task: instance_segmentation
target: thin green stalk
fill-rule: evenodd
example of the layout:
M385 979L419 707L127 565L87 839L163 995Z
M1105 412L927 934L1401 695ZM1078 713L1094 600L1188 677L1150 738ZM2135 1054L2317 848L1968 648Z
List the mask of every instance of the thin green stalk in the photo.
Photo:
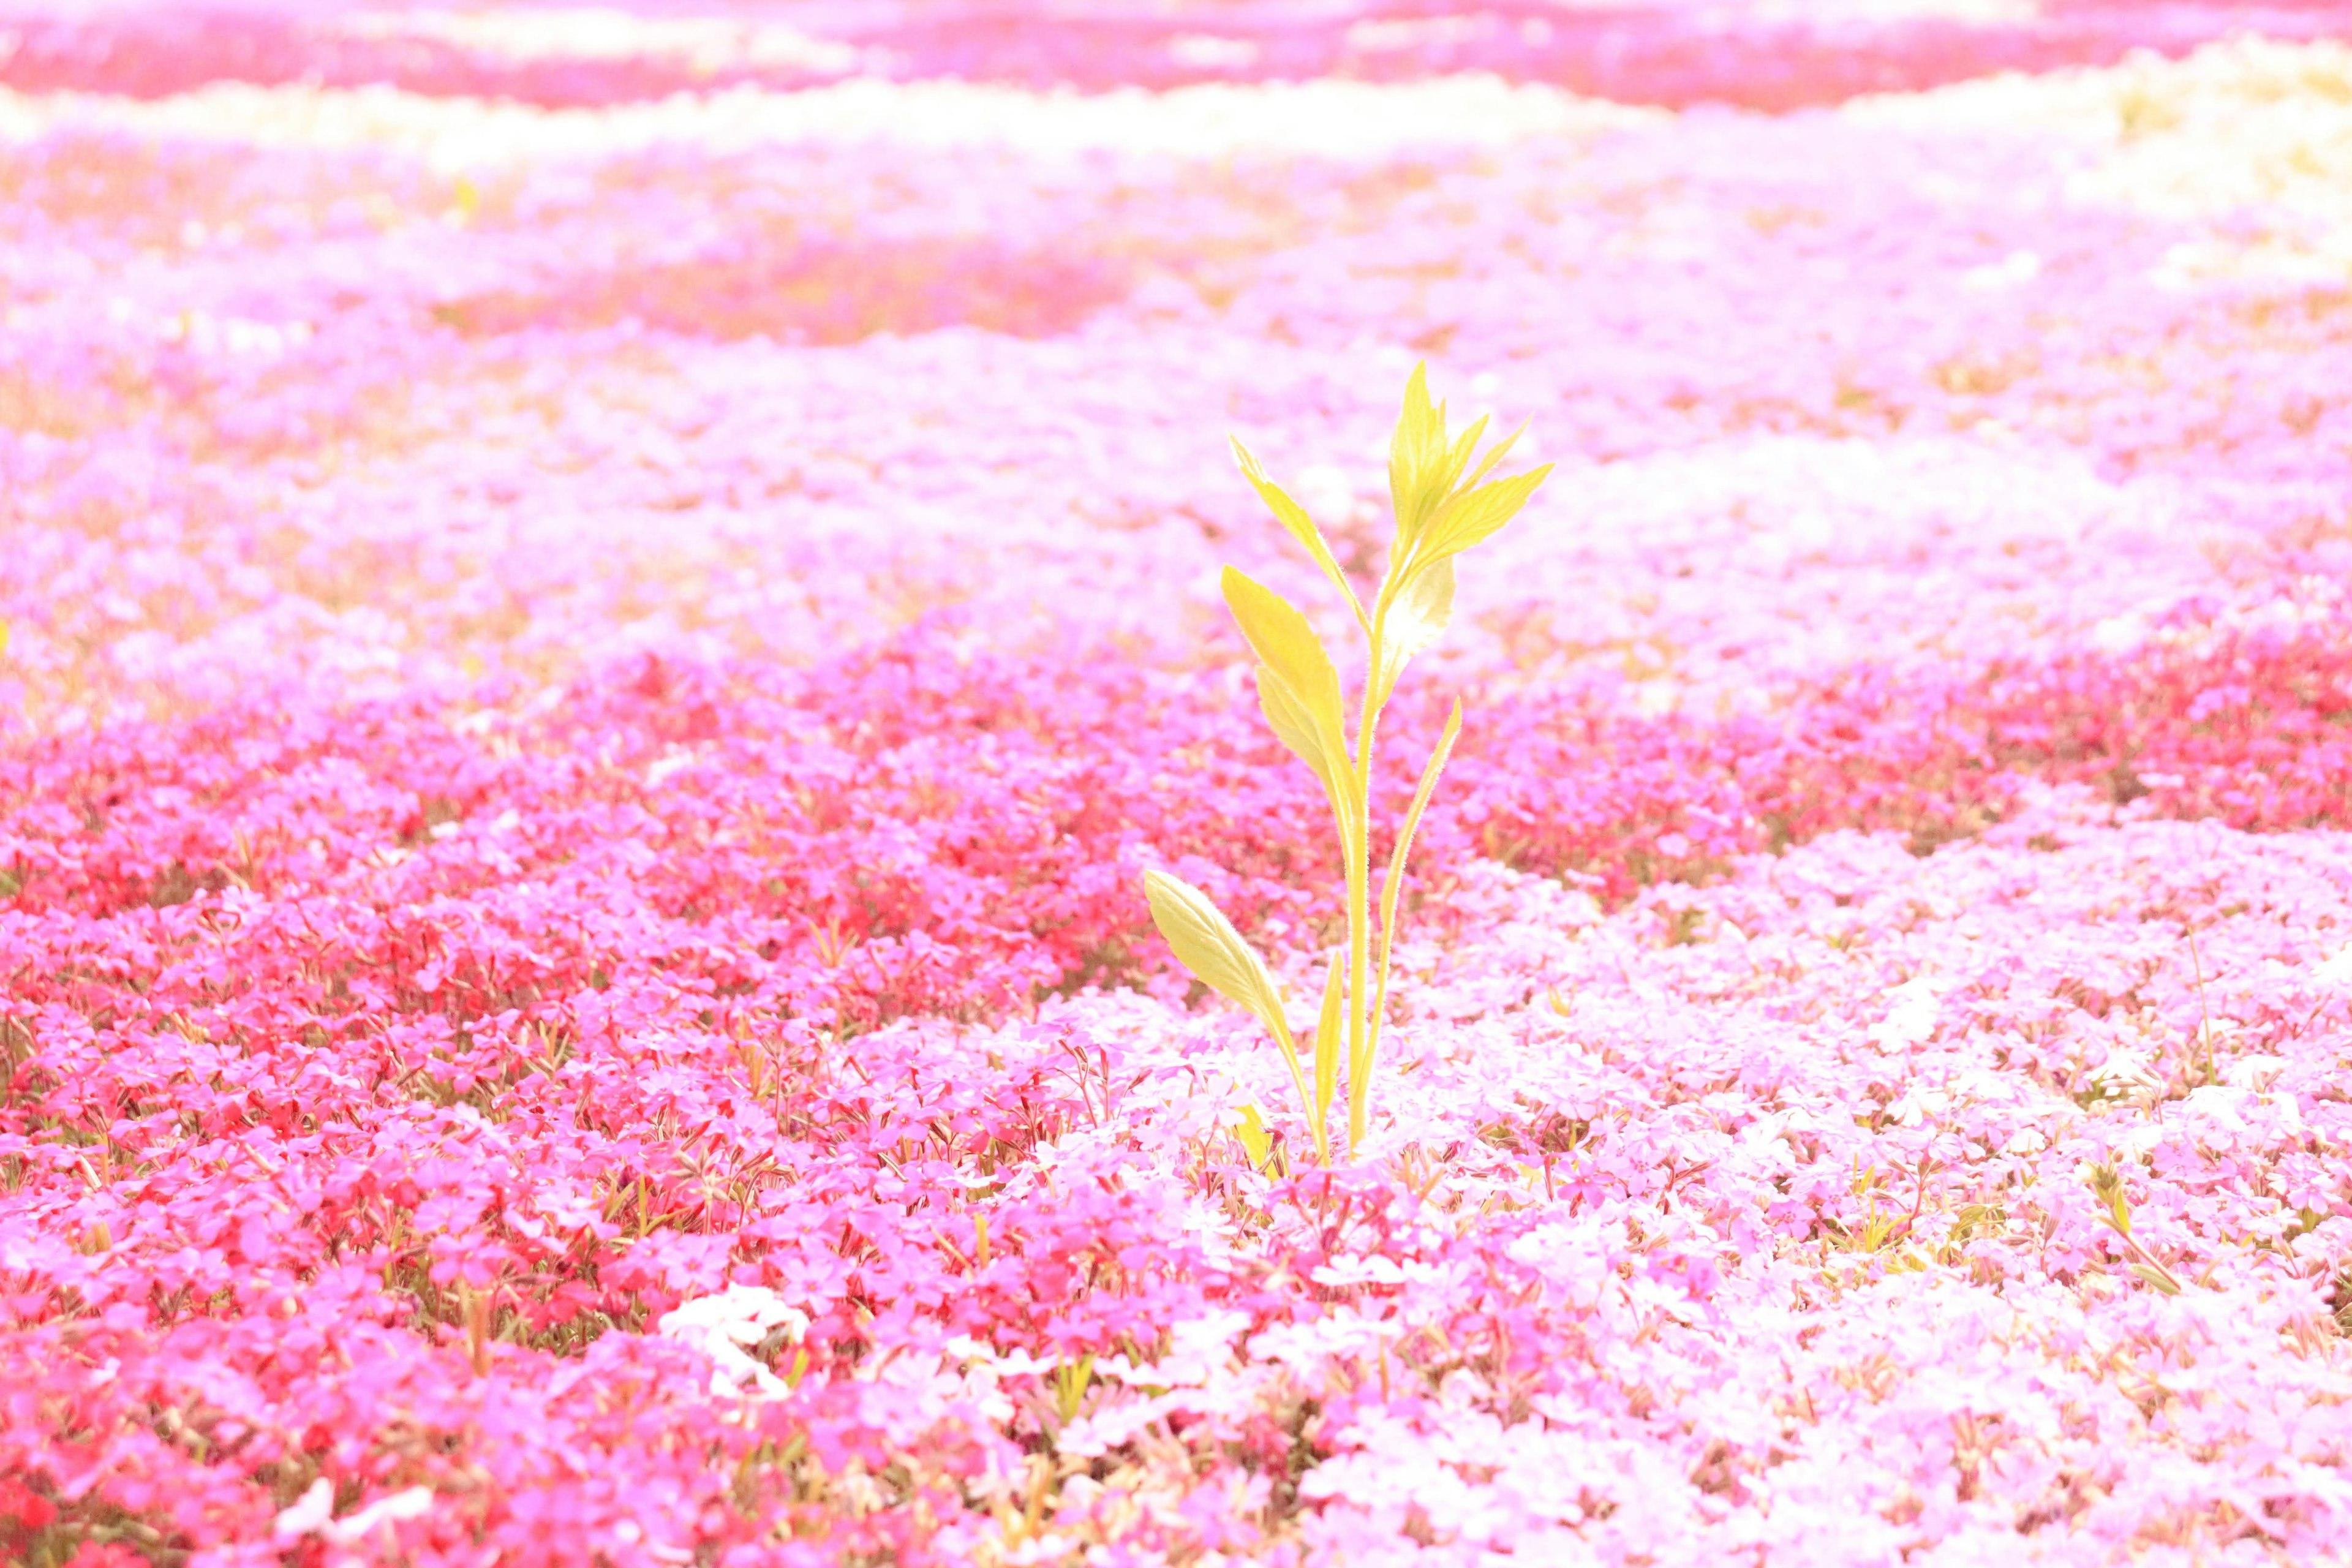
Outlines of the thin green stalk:
M1357 833L1351 848L1355 882L1350 890L1349 912L1351 951L1351 973L1347 1003L1350 1028L1349 1067L1349 1149L1351 1152L1362 1142L1367 1131L1376 1017L1368 1018L1365 1006L1370 966L1370 800L1373 757L1381 709L1377 700L1377 676L1384 649L1388 597L1385 588L1377 600L1368 634L1368 654L1360 717L1356 764Z
M1313 1101L1307 1071L1302 1061L1294 1037L1277 1012L1269 1022L1297 1090L1303 1103L1311 1105ZM1328 1136L1320 1118L1311 1118L1311 1131L1318 1162L1328 1164Z
M1458 699L1424 769L1409 809L1401 823L1382 889L1382 916L1380 963L1370 1026L1370 1055L1377 1055L1391 969L1398 908L1404 869L1419 824L1459 732L1463 710Z

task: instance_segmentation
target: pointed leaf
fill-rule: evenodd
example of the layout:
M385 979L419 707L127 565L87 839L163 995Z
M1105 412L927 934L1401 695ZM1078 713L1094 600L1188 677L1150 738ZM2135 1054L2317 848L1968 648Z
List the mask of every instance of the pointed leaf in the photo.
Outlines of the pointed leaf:
M1234 1136L1241 1144L1254 1169L1263 1173L1273 1156L1273 1142L1259 1107L1254 1102L1243 1106L1240 1119L1234 1129Z
M1481 458L1476 468L1457 484L1457 489L1475 489L1486 476L1508 453L1526 432L1528 425L1524 423L1501 440Z
M1386 608L1381 620L1381 658L1375 679L1372 708L1376 712L1389 699L1407 661L1437 643L1451 620L1456 579L1451 560L1441 560L1407 576L1402 590Z
M1318 720L1298 699L1295 691L1269 666L1260 665L1255 673L1262 713L1277 737L1314 772L1334 813L1343 842L1349 839L1358 816L1353 795L1353 780L1345 746L1330 725Z
M1443 405L1433 406L1427 394L1425 363L1417 365L1409 380L1391 444L1391 497L1397 521L1397 556L1408 552L1433 509L1444 493L1445 484L1437 480L1447 453Z
M1351 1075L1370 1072L1370 1057L1377 1051L1390 976L1404 870L1420 822L1459 735L1463 709L1457 697L1438 742L1427 762L1392 847L1382 891L1381 954L1372 1007L1366 1036L1366 1061L1351 1064Z
M1402 877L1420 822L1460 732L1463 710L1459 698L1454 701L1438 742L1427 762L1408 810L1402 821L1391 856L1390 875L1383 895L1392 909L1401 886Z
M1236 621L1259 659L1274 672L1312 721L1326 758L1344 759L1347 755L1339 683L1336 668L1307 618L1282 596L1229 566L1223 573L1223 595Z
M1262 960L1202 890L1167 873L1153 870L1144 873L1145 889L1155 926L1187 969L1213 990L1249 1009L1279 1036L1288 1037L1278 990Z
M1339 591L1360 623L1367 618L1358 596L1330 551L1321 532L1302 506L1267 478L1255 458L1235 438L1232 443L1238 464L1274 515L1300 544Z
M1454 439L1447 451L1437 479L1443 487L1444 493L1452 493L1490 420L1483 416L1476 420L1459 437Z
M1261 959L1202 890L1167 873L1150 869L1144 874L1146 896L1156 928L1190 972L1213 990L1247 1008L1273 1034L1303 1104L1310 1094L1305 1068L1283 1012L1279 990Z
M1465 551L1494 534L1513 519L1551 471L1550 464L1533 470L1480 486L1449 500L1428 523L1412 569L1417 571Z

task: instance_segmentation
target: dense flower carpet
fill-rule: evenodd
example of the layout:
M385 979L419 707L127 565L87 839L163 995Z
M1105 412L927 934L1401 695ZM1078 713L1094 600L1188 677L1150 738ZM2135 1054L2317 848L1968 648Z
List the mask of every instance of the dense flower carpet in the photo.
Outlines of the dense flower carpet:
M2352 5L1921 0L782 4L564 8L9 3L0 26L0 1556L35 1568L555 1564L2305 1564L2352 1558ZM1233 465L1236 435L1319 521L1350 582L1377 579L1390 538L1390 430L1417 363L1457 419L1490 412L1549 480L1460 571L1454 625L1398 686L1370 784L1381 856L1455 696L1466 716L1413 850L1366 1134L1318 1163L1284 1059L1257 1021L1194 983L1154 930L1144 872L1195 883L1269 959L1303 1030L1344 927L1337 838L1316 779L1266 729L1218 584L1230 563L1348 631L1342 605Z

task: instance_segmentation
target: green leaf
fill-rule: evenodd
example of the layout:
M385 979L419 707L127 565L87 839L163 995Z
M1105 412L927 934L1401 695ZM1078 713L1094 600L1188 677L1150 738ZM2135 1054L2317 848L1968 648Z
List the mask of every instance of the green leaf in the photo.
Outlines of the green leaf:
M1390 978L1404 870L1419 825L1459 734L1463 710L1457 697L1436 745L1427 762L1392 847L1381 896L1381 957L1366 1043L1367 1061L1351 1065L1351 1073L1369 1072L1370 1054L1376 1052Z
M1265 1125L1260 1108L1254 1102L1243 1106L1240 1119L1233 1130L1255 1170L1264 1172L1273 1156L1272 1137Z
M1452 480L1444 469L1448 455L1443 405L1432 405L1427 393L1425 363L1416 366L1410 378L1391 442L1391 497L1397 522L1395 555L1401 559L1409 552L1431 510L1440 502Z
M1525 433L1528 426L1524 421L1521 426L1490 449L1466 479L1461 480L1457 488L1465 489L1475 489L1511 449ZM1483 429L1483 419L1479 427Z
M1088 1352L1071 1362L1066 1362L1055 1370L1056 1411L1062 1426L1066 1426L1075 1420L1082 1408L1085 1397L1094 1379L1095 1354Z
M1441 468L1431 477L1433 484L1438 486L1440 494L1451 494L1490 421L1483 416L1450 445Z
M1162 871L1151 870L1144 874L1145 891L1156 928L1188 970L1213 991L1246 1007L1280 1036L1288 1037L1278 989L1263 962L1203 891Z
M1360 624L1366 622L1365 612L1354 590L1337 562L1317 525L1302 507L1267 477L1253 455L1236 438L1231 441L1240 468L1283 526L1297 541L1339 590Z
M1314 771L1328 791L1333 788L1339 771L1325 752L1320 731L1315 719L1284 680L1269 666L1260 665L1255 671L1262 712L1278 739Z
M1347 758L1339 680L1336 668L1307 618L1278 594L1228 565L1223 572L1222 584L1231 613L1262 663L1276 676L1313 727L1325 759Z
M1403 870L1420 822L1460 732L1463 710L1459 698L1455 699L1438 742L1425 765L1411 804L1402 824L1391 857L1388 883L1384 890L1386 900L1393 910Z
M1380 666L1374 674L1372 707L1376 712L1386 704L1408 660L1437 643L1451 620L1456 578L1451 560L1442 560L1410 575L1400 592L1382 613Z
M1161 870L1144 873L1145 892L1155 926L1186 969L1213 990L1251 1011L1274 1037L1303 1104L1309 1100L1306 1071L1283 1011L1280 991L1263 962L1203 891Z
M1428 524L1408 571L1416 574L1465 551L1492 536L1514 518L1551 471L1551 464L1468 489L1446 500Z

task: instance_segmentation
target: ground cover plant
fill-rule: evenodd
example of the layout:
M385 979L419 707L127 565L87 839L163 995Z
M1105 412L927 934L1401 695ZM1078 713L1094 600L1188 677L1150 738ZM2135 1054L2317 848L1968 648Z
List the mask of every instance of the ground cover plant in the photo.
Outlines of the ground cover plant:
M1896 5L1097 6L1045 27L992 6L531 9L14 6L0 66L0 1561L55 1563L2315 1563L2352 1554L2352 62L2336 6ZM1367 634L1430 458L1491 413L1542 489L1454 569L1451 620L1414 599L1413 667L1318 775L1255 670ZM1255 1018L1206 993L1153 921L1145 876L1180 879L1265 967Z

